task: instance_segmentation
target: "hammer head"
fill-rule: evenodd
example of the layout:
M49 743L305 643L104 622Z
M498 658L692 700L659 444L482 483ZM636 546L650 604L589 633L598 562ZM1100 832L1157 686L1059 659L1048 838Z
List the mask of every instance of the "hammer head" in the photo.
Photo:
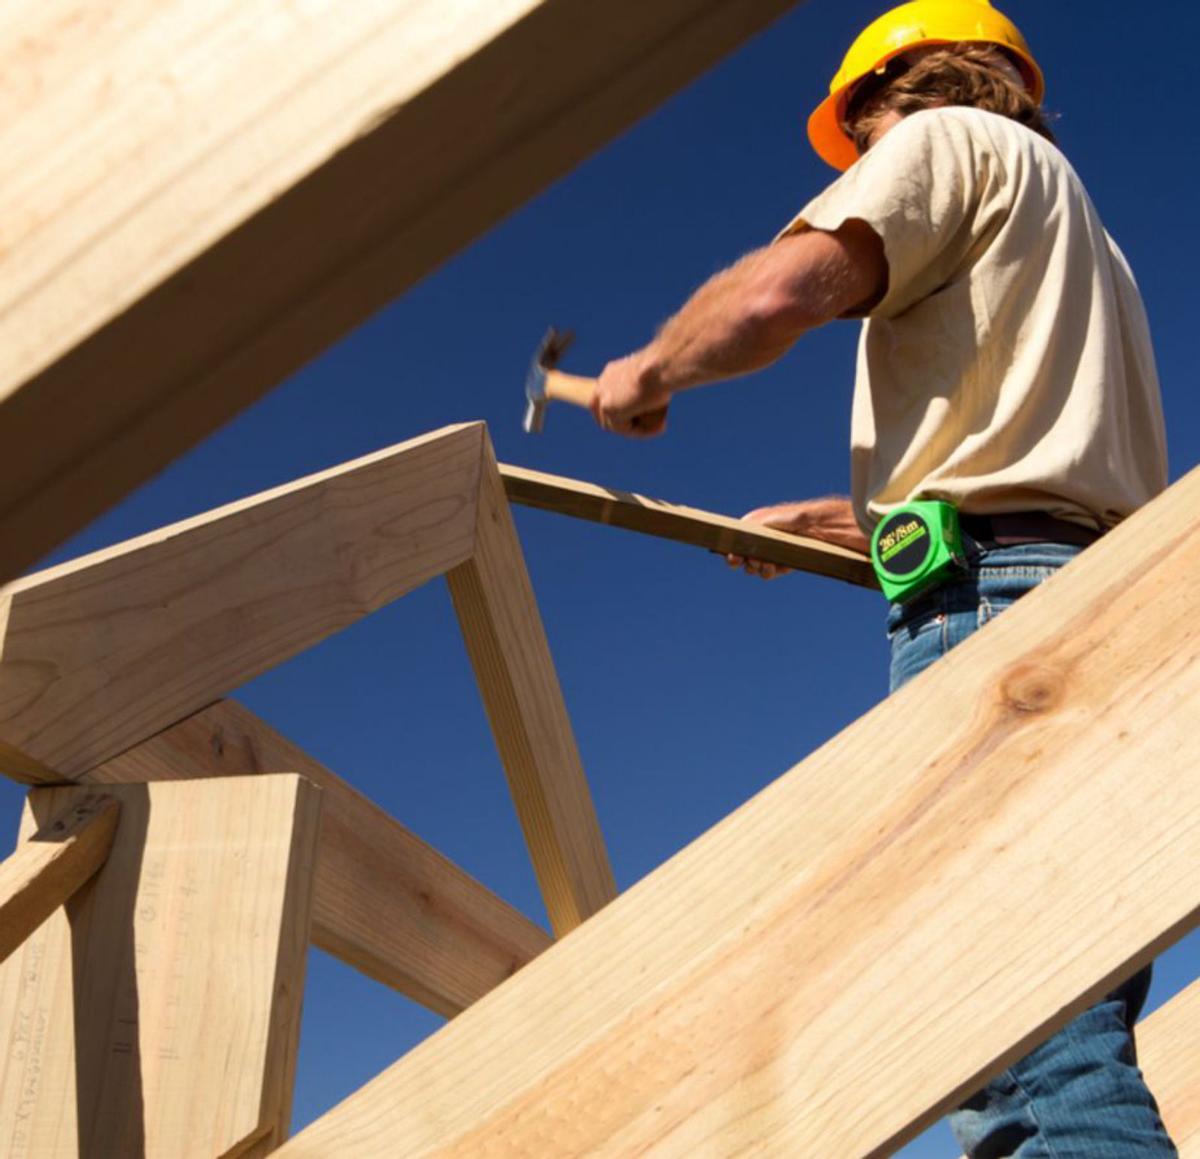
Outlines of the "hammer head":
M551 327L545 335L536 351L527 377L525 390L527 402L522 429L527 433L541 433L544 427L545 411L549 401L545 394L546 371L555 368L574 337L571 331L560 332Z

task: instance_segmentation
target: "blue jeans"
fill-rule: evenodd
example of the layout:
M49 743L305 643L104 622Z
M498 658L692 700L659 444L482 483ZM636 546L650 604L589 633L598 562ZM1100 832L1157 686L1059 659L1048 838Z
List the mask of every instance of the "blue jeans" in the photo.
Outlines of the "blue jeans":
M1149 966L984 1087L948 1118L955 1135L970 1159L1154 1159L1177 1155L1136 1063L1132 1029L1150 986ZM907 604L892 606L887 623L891 648L890 691L895 691L1076 555L1082 548L1053 543L986 548L967 540L970 572Z

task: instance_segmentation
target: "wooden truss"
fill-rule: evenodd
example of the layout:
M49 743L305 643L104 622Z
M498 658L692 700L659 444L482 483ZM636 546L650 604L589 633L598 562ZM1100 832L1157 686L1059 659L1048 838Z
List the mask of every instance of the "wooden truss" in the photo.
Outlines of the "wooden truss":
M1200 659L1200 474L1193 474L1002 617L618 899L511 516L509 500L870 584L863 558L694 510L499 465L479 423L443 430L0 588L0 771L31 786L17 851L0 868L0 1153L11 1156L307 1156L655 1154L884 1155L1195 924L1200 903ZM155 0L42 0L21 6L0 36L9 91L0 126L6 161L0 273L0 581L8 579L783 10L791 0L381 0L377 3ZM244 682L440 575L446 576L554 931L551 937L227 695ZM318 1122L285 1143L308 941L454 1020ZM1183 1156L1200 1157L1200 982L1145 1023L1140 1055Z
M0 732L4 772L34 784L80 782L74 790L34 790L30 822L48 823L0 873L0 946L20 947L0 979L0 1020L14 1045L0 1098L0 1130L64 1132L79 1143L183 1155L167 1091L180 1081L209 1084L217 1101L196 1155L280 1144L294 1041L270 1029L295 1019L271 994L300 992L303 955L270 951L234 995L179 983L162 998L188 923L139 926L147 889L187 909L190 843L292 850L273 878L217 879L221 904L277 931L268 947L307 938L446 1015L471 1009L278 1152L282 1155L637 1153L885 1154L1195 924L1200 900L1200 789L1190 722L1200 703L1195 584L1200 471L1189 477L990 626L618 900L505 494L710 547L772 551L782 560L863 582L854 554L657 502L497 466L486 431L478 423L437 432L11 584L0 595ZM446 575L552 923L557 943L224 694L421 583ZM1178 1132L1200 1131L1192 1088L1197 1000L1188 994L1156 1018L1145 1049ZM78 1059L134 1039L141 1062L111 1090ZM286 826L273 838L247 795L257 785L291 786ZM240 1085L208 1068L224 1027L260 1052L238 1064ZM127 1022L87 1027L69 1012L93 983ZM211 1037L184 1050L165 1030L169 1005ZM72 1042L30 1033L31 1019L77 1029ZM148 800L162 801L163 834L145 828ZM201 809L181 793L212 793L211 831ZM175 801L193 836L169 837ZM251 1034L239 1010L245 1001L266 1020ZM161 1073L147 1062L166 1052L180 1069ZM28 934L51 909L66 918ZM308 799L325 799L319 831ZM79 917L103 903L103 924ZM117 901L84 902L110 888Z

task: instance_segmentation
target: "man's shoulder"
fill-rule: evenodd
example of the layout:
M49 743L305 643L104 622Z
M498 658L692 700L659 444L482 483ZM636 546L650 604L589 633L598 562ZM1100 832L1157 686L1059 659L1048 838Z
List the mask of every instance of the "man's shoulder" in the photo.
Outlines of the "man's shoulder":
M945 106L921 110L907 116L889 135L912 138L921 137L945 141L950 144L958 142L986 142L1009 141L1046 147L1058 154L1051 142L1027 126L1007 116L971 106Z
M974 107L954 106L922 110L906 117L871 152L888 147L888 156L879 156L880 168L924 169L936 180L938 172L956 171L962 180L973 186L982 182L978 192L1023 189L1030 181L1062 196L1072 197L1084 191L1078 175L1057 145L1031 128L1007 116Z

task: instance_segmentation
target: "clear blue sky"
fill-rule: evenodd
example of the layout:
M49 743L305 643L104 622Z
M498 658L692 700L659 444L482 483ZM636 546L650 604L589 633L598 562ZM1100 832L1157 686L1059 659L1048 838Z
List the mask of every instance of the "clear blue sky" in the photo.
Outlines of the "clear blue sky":
M698 282L772 233L833 176L810 152L801 130L855 32L885 6L861 0L811 0L478 242L56 553L64 559L455 421L486 419L501 459L732 514L769 502L845 490L855 325L842 322L804 340L785 360L757 377L681 397L667 437L643 445L600 434L583 412L554 411L541 438L521 434L521 381L533 347L549 322L578 329L567 367L586 374L641 344ZM538 512L518 511L518 526L620 886L632 884L878 701L887 690L881 597L805 575L766 584L732 572L706 553ZM241 700L537 921L545 918L443 583L437 582L240 690ZM1200 407L1195 394L1195 205L1194 53L1200 22L1195 6L1013 0L1008 5L1044 66L1062 143L1139 277L1151 316L1167 413L1173 479L1200 461ZM334 1104L438 1026L441 1021L315 951L310 966L295 1115L298 1128ZM1195 935L1162 959L1152 1003L1161 1002L1197 974L1200 942ZM933 1159L958 1154L942 1127L903 1152ZM6 785L0 802L15 829L20 793Z

